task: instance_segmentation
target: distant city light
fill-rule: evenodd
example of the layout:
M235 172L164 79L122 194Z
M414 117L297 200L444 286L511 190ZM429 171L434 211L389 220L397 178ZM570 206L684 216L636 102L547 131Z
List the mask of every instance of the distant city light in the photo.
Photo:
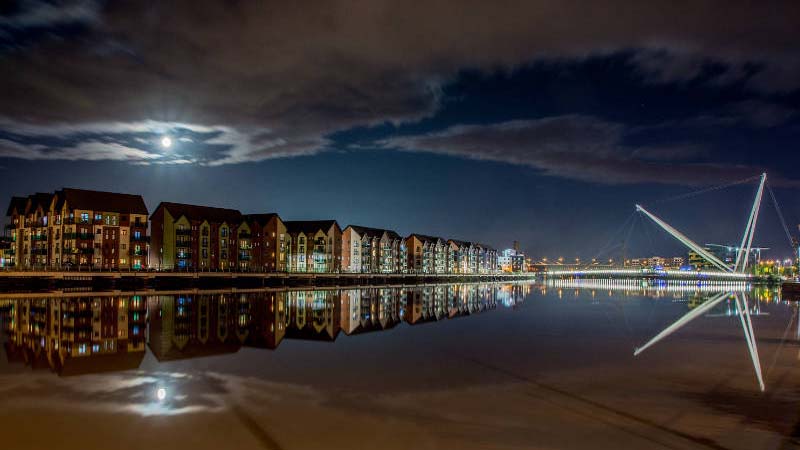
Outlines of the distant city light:
M156 396L159 401L163 401L166 397L166 390L163 388L158 388L156 394Z
M170 137L168 136L164 136L161 140L161 144L163 148L170 148L172 144L172 141Z

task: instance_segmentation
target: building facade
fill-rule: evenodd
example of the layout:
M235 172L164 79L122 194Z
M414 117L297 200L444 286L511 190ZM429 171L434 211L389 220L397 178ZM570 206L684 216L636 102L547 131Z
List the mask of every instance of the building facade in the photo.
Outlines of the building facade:
M448 273L448 267L453 263L449 261L450 255L447 241L441 238L417 234L412 234L406 238L408 273L435 274L441 274Z
M293 272L333 273L341 271L342 253L342 231L338 224L335 220L322 220L320 221L288 221L284 222L289 237L288 241L289 247L289 260L286 271Z
M251 267L255 270L263 272L286 272L290 254L290 238L285 225L279 215L274 213L252 214L243 217L250 225L252 236L252 247L251 254L252 258Z
M342 232L342 271L353 273L404 273L406 269L407 254L405 241L395 231L360 226L350 225Z
M10 220L10 233L14 266L20 268L68 268L76 266L107 269L147 269L149 239L147 233L147 209L141 196L126 194L66 188L54 193L37 193L25 198L13 197L7 213Z
M161 202L151 216L151 247L153 251L151 265L160 270L236 270L249 268L251 244L250 227L243 219L242 214L238 210L165 202Z

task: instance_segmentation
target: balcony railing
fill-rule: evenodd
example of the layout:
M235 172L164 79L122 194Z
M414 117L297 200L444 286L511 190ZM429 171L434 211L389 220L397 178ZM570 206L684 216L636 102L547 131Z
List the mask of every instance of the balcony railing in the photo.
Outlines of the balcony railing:
M176 229L175 232L176 236L191 236L191 230L189 229Z
M94 249L92 248L82 248L77 252L80 254L89 255L94 253Z
M147 250L142 249L140 250L134 250L133 253L134 256L145 256L148 254Z
M48 240L48 236L46 234L43 234L39 235L31 235L31 240L34 241L44 241Z
M31 255L47 255L48 253L48 249L44 248L34 248L36 249L31 249Z
M138 235L140 236L133 235L131 238L131 241L136 242L148 242L150 241L150 237L143 234Z

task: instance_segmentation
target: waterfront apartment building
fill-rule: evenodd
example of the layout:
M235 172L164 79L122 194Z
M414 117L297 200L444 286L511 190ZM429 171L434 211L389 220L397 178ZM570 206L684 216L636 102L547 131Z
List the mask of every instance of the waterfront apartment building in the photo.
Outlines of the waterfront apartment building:
M398 234L392 230L380 229L354 225L350 225L342 232L342 271L353 273L404 273L406 269L407 254L405 240Z
M25 197L13 197L8 209L14 266L20 268L64 268L79 266L107 269L142 269L147 267L148 249L147 222L147 209L141 196L107 192L65 188L54 193L38 193Z
M496 250L488 246L481 244L450 239L447 243L448 255L448 260L447 273L456 274L484 274L493 273L497 270L498 262L498 256Z
M408 269L409 273L433 274L442 274L447 272L449 261L448 246L446 240L436 237L417 234L412 234L406 238Z
M497 263L497 267L494 268L505 272L514 273L523 272L525 269L525 258L524 254L513 248L503 250L499 253L496 259Z
M244 216L244 220L248 222L252 233L251 269L263 272L285 272L290 258L290 237L284 223L278 214L272 213L252 214Z
M336 220L313 220L311 221L288 221L284 222L289 238L287 239L289 246L289 263L286 271L293 272L304 272L329 273L341 271L342 253L342 231Z
M160 270L215 270L248 269L250 263L251 237L250 228L239 211L230 209L166 202L161 202L151 216L151 246L153 253L151 265Z

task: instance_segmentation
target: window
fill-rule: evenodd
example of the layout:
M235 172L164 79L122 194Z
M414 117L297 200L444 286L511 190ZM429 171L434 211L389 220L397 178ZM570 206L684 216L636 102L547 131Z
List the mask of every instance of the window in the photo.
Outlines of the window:
M228 232L227 228L223 227L222 229L221 227L220 233L222 237L227 237Z
M89 214L87 213L81 213L81 221L85 223L89 221Z
M136 239L140 239L141 235L141 232L139 231L135 231L134 234L134 238Z
M102 215L100 214L95 214L94 218L97 222L98 221L102 220Z

